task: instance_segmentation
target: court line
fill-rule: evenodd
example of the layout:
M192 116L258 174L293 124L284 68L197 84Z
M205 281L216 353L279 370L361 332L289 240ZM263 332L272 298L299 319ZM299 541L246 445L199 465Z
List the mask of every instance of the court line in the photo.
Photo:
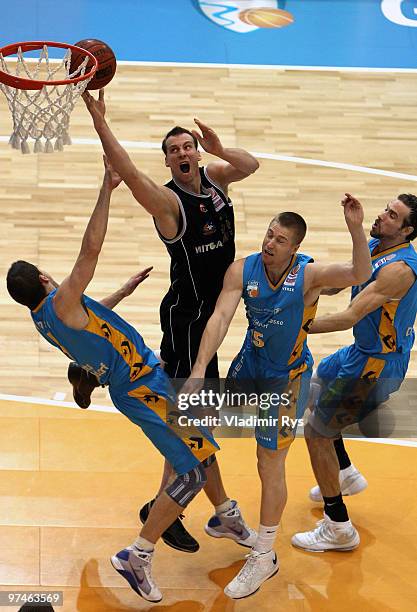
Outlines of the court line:
M54 406L83 410L73 402L69 402L53 400L36 397L24 396L20 396L0 393L0 401L11 401L25 403L48 406ZM417 448L417 441L385 438L357 438L353 437L347 439L357 441L384 444L398 446L413 447ZM87 410L92 411L121 414L114 406L107 406L91 404Z
M48 406L56 406L75 409L78 410L86 410L81 408L73 402L61 401L37 397L12 395L0 393L0 401L11 401L25 403L29 403ZM122 414L113 406L108 406L93 404L91 404L88 410L110 413Z
M268 64L245 64L223 63L197 62L187 62L135 60L121 60L117 59L117 64L121 66L136 66L194 68L209 68L263 70L290 71L333 72L353 72L376 73L407 73L412 74L417 73L417 68L377 67L341 66L315 66ZM34 63L38 63L38 58L25 57L25 62ZM49 63L60 63L63 59L49 58ZM7 58L7 62L14 62L18 59L12 55Z
M168 62L148 61L126 60L118 60L118 65L125 66L175 67L198 68L209 68L263 70L291 71L332 72L348 72L383 73L408 73L412 74L417 73L417 68L399 68L393 67L389 68L385 67L360 67L318 66L303 66L291 65L269 64L239 64L196 62Z
M323 167L388 177L398 180L417 181L417 175L414 175L392 171L338 162L329 161L311 158L306 158L273 153L268 153L252 151L251 153L259 159L263 159ZM120 144L125 148L129 150L161 150L161 145L158 143L143 141L137 141L119 140ZM73 138L71 142L75 145L96 146L101 146L100 140L92 138ZM0 136L0 142L8 142L10 137Z

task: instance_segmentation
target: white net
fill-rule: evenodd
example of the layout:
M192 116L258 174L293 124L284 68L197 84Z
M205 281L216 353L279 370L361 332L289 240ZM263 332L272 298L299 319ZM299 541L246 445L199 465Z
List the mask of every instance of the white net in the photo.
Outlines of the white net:
M55 150L63 150L64 145L72 144L69 134L69 127L70 115L78 99L82 95L93 75L75 83L71 83L63 85L54 85L53 81L69 79L84 75L89 59L87 55L79 67L71 74L71 48L67 49L63 58L57 63L49 61L48 48L45 44L40 52L40 56L36 63L28 63L20 47L17 52L17 57L14 63L14 72L11 72L12 63L7 64L4 58L0 52L0 68L6 73L32 80L52 81L39 90L17 89L0 82L0 90L5 94L13 119L13 130L9 142L12 147L20 150L24 153L31 153L28 139L34 139L33 151L51 153Z

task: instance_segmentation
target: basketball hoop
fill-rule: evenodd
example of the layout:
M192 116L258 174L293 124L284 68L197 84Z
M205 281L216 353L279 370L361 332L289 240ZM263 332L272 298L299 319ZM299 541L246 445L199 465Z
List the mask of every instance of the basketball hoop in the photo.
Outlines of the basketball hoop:
M63 146L72 143L68 132L70 115L78 99L82 95L97 69L98 61L90 52L79 47L64 43L39 41L10 44L0 49L0 89L6 96L13 120L13 130L9 142L14 149L21 149L22 153L30 153L28 138L35 139L33 151L51 153L55 150L63 150ZM48 47L59 48L65 50L64 57L60 60L51 62L48 53ZM71 57L72 51L85 56L81 64L71 74ZM38 59L32 64L24 54L41 49ZM17 55L13 74L4 59L11 55ZM86 71L89 60L93 62L92 69Z

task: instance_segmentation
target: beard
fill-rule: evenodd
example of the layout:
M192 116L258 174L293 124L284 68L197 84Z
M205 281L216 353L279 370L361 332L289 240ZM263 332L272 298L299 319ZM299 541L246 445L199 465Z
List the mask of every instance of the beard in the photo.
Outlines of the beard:
M381 234L380 227L379 223L376 223L375 227L373 226L371 227L370 234L371 237L374 238L380 239L382 237Z

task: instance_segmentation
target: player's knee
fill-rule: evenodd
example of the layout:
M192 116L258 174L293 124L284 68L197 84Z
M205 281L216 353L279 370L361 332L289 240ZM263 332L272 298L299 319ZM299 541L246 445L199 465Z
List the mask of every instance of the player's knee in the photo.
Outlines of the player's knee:
M207 476L203 465L200 463L195 468L184 474L177 476L173 483L166 488L165 491L173 501L182 507L185 508L200 491L205 485L207 481Z
M308 401L308 405L312 410L316 406L322 391L323 383L322 379L317 375L317 370L314 370L310 383L309 396Z

